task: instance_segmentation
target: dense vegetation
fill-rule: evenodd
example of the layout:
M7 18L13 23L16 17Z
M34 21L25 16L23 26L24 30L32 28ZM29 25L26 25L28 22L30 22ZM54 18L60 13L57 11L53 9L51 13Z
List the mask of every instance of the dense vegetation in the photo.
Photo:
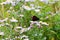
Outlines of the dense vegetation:
M60 40L60 0L0 0L0 40ZM39 18L39 20L37 21L32 21L32 16L35 16Z

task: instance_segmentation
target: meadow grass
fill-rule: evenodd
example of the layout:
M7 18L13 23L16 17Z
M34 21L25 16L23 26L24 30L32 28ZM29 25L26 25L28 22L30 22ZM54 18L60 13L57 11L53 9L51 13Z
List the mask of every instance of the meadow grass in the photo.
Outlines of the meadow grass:
M0 40L60 40L60 1L51 1L53 0L45 1L47 0L43 1L37 0L33 1L35 0L29 0L31 1L27 0L29 1L25 0L26 1L22 0L21 1L17 0L10 0L12 1L8 0L10 1L6 0L8 1L4 0L0 0ZM36 21L32 21L32 16L36 16L41 20L34 22ZM39 26L38 25L40 25L40 29Z

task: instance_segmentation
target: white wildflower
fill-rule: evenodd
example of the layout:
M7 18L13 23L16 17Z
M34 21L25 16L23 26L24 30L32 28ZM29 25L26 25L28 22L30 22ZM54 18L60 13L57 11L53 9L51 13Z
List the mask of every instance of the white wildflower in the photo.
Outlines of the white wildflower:
M14 28L16 32L20 32L21 35L22 33L28 31L28 28L23 28L19 26L20 27L16 27Z
M4 21L7 21L8 19L9 18L5 18Z
M24 15L22 14L20 14L20 17L24 17Z
M2 2L1 4L0 2L1 5L6 4L8 3L6 2Z
M11 25L8 23L4 24L7 25Z
M25 0L25 2L35 2L35 0Z
M20 29L18 28L22 29L23 28L19 26L15 28Z
M5 26L5 24L0 24L0 28L2 26Z
M5 4L9 4L13 1L11 0L6 0L6 1L1 3L1 5Z
M15 38L20 38L20 36L15 36Z
M16 0L18 2L22 0Z
M20 37L22 38L21 39L25 37L28 38L28 36L24 35Z
M39 9L44 7L38 6L36 7Z
M17 32L18 32L23 29L21 28L23 27L18 26L13 29Z
M32 27L28 27L27 30L30 30L31 28Z
M23 34L21 33L25 32L29 30L26 28L22 28L22 30L20 30L20 34Z
M30 10L32 9L28 6L23 5L22 8L27 9L25 10Z
M18 20L17 20L12 17L13 18L9 20L12 22L18 22Z
M4 34L4 32L0 32L0 35L3 36Z
M34 10L35 9L34 4L30 4L31 8L31 10Z
M40 12L40 9L35 9L35 12Z
M12 6L15 6L16 5L14 1L13 3L13 0L7 0L4 2L0 3L1 5L6 4L10 4L10 2Z
M32 23L33 23L33 21L29 21Z
M31 7L31 10L35 10L35 7Z
M12 0L5 0L8 2L12 2Z
M41 0L39 1L45 2L49 1L47 0Z
M29 40L28 36L24 35L20 38L24 40Z
M49 0L40 0L42 2L46 2L44 3L48 4Z
M25 40L29 40L28 37L27 39L23 39Z
M29 0L25 0L25 2L29 2Z
M33 27L33 24L36 24L40 29L40 23L37 21L29 21L31 22L30 27Z
M34 4L30 4L31 7L34 7Z
M41 23L42 23L42 21L38 22Z
M10 9L13 9L13 7L10 7Z
M14 6L17 4L15 2L11 2L11 5Z
M38 23L40 22L36 23L40 28L40 23Z
M6 19L0 20L0 22L2 22L9 20L7 19L9 18L4 18Z
M35 2L35 0L30 0L30 2Z
M47 25L50 25L45 22L40 21L41 24L45 25L49 26Z
M4 22L4 20L0 20L0 22Z

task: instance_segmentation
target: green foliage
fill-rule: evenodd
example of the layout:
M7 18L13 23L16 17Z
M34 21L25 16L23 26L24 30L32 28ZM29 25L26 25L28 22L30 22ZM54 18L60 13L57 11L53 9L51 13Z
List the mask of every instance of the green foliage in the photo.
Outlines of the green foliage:
M2 5L0 4L0 20L4 20L5 18L8 18L8 20L3 22L0 22L0 31L4 32L4 36L2 36L0 35L0 40L1 40L3 39L6 40L6 38L8 38L8 40L13 39L13 40L22 40L20 36L22 36L23 34L28 36L29 40L60 40L60 12L59 11L60 11L60 1L58 1L52 4L52 3L50 4L49 2L48 4L45 4L45 2L42 2L38 0L38 1L37 0L35 2L26 2L22 0L22 1L19 2L17 3L16 4L15 6L12 6L11 2L10 4L7 4L5 5L5 4ZM34 16L34 15L37 16L40 19L39 21L42 21L48 23L50 25L46 26L46 25L42 25L42 27L41 28L38 28L38 26L37 25L33 25L33 28L30 29L30 30L27 31L27 32L23 32L22 34L20 34L20 29L19 32L17 32L15 31L15 27L17 27L17 26L22 26L23 28L28 28L30 26L31 23L29 22L32 21L32 18L31 17ZM30 4L35 4L33 6L35 9L29 10L29 7L31 7ZM12 22L10 21L11 19L15 19L18 20L18 22ZM27 9L25 9L22 7L23 5L27 6ZM35 9L39 9L41 11L37 12L35 11ZM20 38L15 38L15 36L19 36ZM37 8L38 6L41 6L42 8ZM2 3L2 0L0 0L0 3ZM6 25L7 22L9 25ZM19 15L23 15L23 17ZM50 0L51 2L52 0ZM13 39L14 37L15 39ZM3 1L4 2L5 0ZM53 6L55 6L53 7ZM56 7L54 8L54 7ZM54 10L55 9L55 10ZM1 24L2 24L2 25Z

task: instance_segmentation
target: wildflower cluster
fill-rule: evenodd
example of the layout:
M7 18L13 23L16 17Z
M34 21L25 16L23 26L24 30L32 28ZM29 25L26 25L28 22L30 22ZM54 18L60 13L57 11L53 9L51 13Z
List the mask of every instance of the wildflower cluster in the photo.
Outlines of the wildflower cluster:
M59 6L60 0L37 0L39 1L35 0L9 0L3 1L1 0L0 5L0 35L1 39L0 40L56 40L54 39L59 40L60 40L59 36L60 38L60 33L59 35L60 31L60 22L59 24L60 21L60 17L59 19L60 15L59 12L60 14L60 4ZM34 20L36 19L32 20L32 16L36 16L39 18L36 18L40 20Z

